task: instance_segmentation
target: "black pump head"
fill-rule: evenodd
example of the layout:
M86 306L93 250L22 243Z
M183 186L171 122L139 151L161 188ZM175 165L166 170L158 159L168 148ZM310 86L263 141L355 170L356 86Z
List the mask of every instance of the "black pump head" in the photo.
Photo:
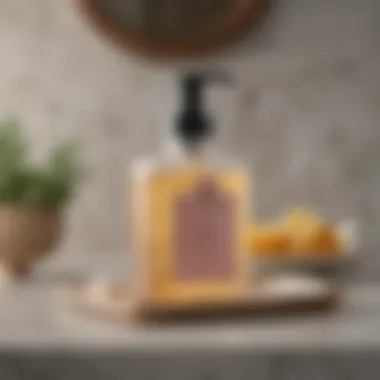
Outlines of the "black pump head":
M175 131L176 135L187 145L198 145L208 140L214 133L212 121L204 112L203 107L203 88L207 80L220 80L227 81L224 76L213 73L188 73L181 80L183 102L182 107L183 107L178 116Z

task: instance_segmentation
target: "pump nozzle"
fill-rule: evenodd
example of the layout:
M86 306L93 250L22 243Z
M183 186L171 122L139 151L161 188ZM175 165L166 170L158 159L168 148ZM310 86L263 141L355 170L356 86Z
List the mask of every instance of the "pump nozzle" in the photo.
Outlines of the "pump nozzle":
M198 145L209 139L214 133L212 122L205 113L203 107L203 90L205 83L209 81L228 82L227 76L217 72L204 72L202 73L189 73L183 76L181 80L183 102L182 107L183 107L178 117L175 131L177 136L187 145Z

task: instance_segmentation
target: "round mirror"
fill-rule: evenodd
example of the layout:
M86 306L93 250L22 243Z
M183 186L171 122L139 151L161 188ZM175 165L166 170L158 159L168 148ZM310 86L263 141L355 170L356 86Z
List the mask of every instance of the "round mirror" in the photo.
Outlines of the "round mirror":
M224 47L238 38L258 21L269 0L75 0L81 12L98 30L120 46L139 55L151 58L192 58L211 53L220 48Z

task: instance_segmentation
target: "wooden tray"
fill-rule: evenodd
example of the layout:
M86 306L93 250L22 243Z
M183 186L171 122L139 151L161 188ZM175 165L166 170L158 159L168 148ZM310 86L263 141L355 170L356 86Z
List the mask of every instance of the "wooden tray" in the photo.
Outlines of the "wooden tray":
M93 285L78 285L69 289L67 296L67 305L71 311L89 316L116 322L126 322L130 321L155 323L211 319L216 320L230 318L252 318L256 316L282 316L286 314L325 311L330 310L338 304L339 298L339 290L328 283L313 278L293 277L282 277L265 280L254 286L245 294L238 298L191 303L157 302L136 300L127 285L120 283L109 283L99 287L95 294Z

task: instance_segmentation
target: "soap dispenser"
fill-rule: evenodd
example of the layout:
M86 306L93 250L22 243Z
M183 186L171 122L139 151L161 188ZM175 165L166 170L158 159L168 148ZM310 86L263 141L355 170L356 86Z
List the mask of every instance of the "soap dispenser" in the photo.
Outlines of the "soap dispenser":
M244 252L244 231L248 223L248 190L249 182L247 172L240 163L233 162L213 148L214 135L216 130L203 105L203 90L206 84L213 82L227 83L225 76L214 73L187 73L180 78L181 99L179 112L174 123L172 134L176 149L163 152L151 160L140 160L133 167L132 177L133 189L133 236L135 240L136 288L139 297L149 301L162 302L189 303L223 299L242 296L247 287L247 256Z

